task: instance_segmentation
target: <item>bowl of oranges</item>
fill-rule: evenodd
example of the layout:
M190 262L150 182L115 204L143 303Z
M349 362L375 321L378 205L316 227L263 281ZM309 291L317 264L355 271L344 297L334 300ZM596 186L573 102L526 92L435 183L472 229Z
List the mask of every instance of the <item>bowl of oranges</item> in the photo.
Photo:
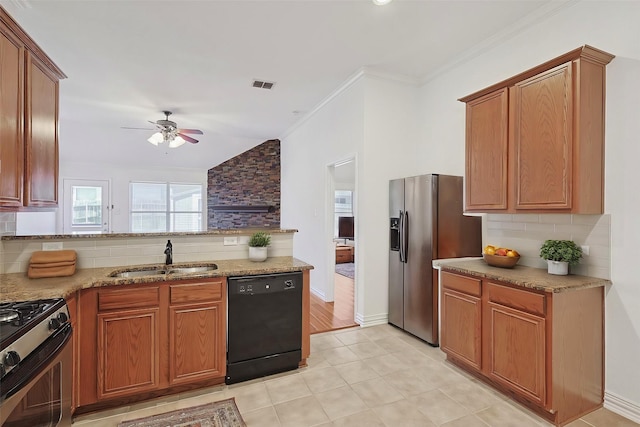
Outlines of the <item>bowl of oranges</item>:
M489 265L504 268L513 268L518 263L520 256L516 250L508 248L498 247L491 245L487 245L483 251L483 260Z

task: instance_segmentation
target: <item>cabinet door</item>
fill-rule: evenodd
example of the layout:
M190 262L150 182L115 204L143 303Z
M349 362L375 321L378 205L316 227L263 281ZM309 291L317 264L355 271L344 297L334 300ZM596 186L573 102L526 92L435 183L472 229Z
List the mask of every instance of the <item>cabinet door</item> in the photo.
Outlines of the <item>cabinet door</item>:
M43 63L34 56L27 53L26 70L25 138L26 154L26 165L24 202L25 206L40 207L57 207L58 166L58 80L47 68Z
M159 328L159 308L152 308L111 312L98 314L98 399L108 398L135 394L140 392L154 390L159 386L159 357L160 351Z
M467 210L502 210L507 209L508 179L508 90L505 88L466 103L466 156L465 187L465 202Z
M23 131L24 65L24 46L18 39L12 36L4 24L0 23L0 145L0 207L22 207L24 150L23 145Z
M170 337L170 384L185 383L224 376L226 371L224 313L221 302L216 304L178 306L170 308L170 325L169 329Z
M488 305L489 313L489 376L494 380L504 385L531 400L541 405L545 404L545 369L546 365L545 352L545 319L534 315L497 304L489 301Z
M442 305L441 346L442 350L459 360L478 370L481 369L481 298L444 288L442 294Z
M515 187L515 209L570 209L572 205L572 149L573 109L572 64L568 63L513 85L513 135Z

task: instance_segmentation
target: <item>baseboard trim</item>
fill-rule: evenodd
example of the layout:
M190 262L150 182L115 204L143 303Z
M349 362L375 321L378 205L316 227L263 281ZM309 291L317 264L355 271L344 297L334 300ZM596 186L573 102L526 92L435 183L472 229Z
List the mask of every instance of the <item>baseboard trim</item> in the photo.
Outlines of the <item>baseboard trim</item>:
M311 287L310 286L310 291L315 295L325 301L325 296L324 292L319 291L317 288Z
M605 391L604 400L604 407L609 410L637 423L640 423L640 407L639 405L613 393Z
M366 316L364 316L360 313L356 313L356 322L362 327L366 327L379 325L388 323L388 314L381 314Z

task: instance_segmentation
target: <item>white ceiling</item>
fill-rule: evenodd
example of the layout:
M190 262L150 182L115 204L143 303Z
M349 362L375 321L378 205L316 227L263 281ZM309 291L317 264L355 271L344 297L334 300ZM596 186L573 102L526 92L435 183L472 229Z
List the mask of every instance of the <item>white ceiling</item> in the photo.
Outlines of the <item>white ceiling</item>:
M369 0L227 0L0 0L1 4L69 77L60 83L60 154L62 161L85 161L145 167L180 167L208 169L268 139L278 138L359 70L366 69L421 83L448 64L465 57L483 42L520 23L524 26L530 16L567 0L471 0L396 0L386 6L376 6ZM125 127L150 127L148 121L162 119L165 108L173 111L178 127L203 129L199 145L186 144L176 149L156 147L145 141L154 131L121 129ZM254 78L277 83L271 91L250 87Z

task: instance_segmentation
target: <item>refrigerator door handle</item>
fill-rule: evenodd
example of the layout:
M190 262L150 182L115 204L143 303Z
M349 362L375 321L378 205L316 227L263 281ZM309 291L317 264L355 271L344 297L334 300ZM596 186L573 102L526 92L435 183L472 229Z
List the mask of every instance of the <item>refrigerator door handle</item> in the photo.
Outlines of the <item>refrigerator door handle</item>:
M408 258L408 241L409 237L408 234L409 228L409 224L408 211L404 211L404 217L402 223L402 247L404 259L404 261L402 261L406 263Z
M406 262L406 259L404 255L404 246L405 248L404 241L404 214L402 210L400 210L399 213L399 251L400 261L404 263Z

